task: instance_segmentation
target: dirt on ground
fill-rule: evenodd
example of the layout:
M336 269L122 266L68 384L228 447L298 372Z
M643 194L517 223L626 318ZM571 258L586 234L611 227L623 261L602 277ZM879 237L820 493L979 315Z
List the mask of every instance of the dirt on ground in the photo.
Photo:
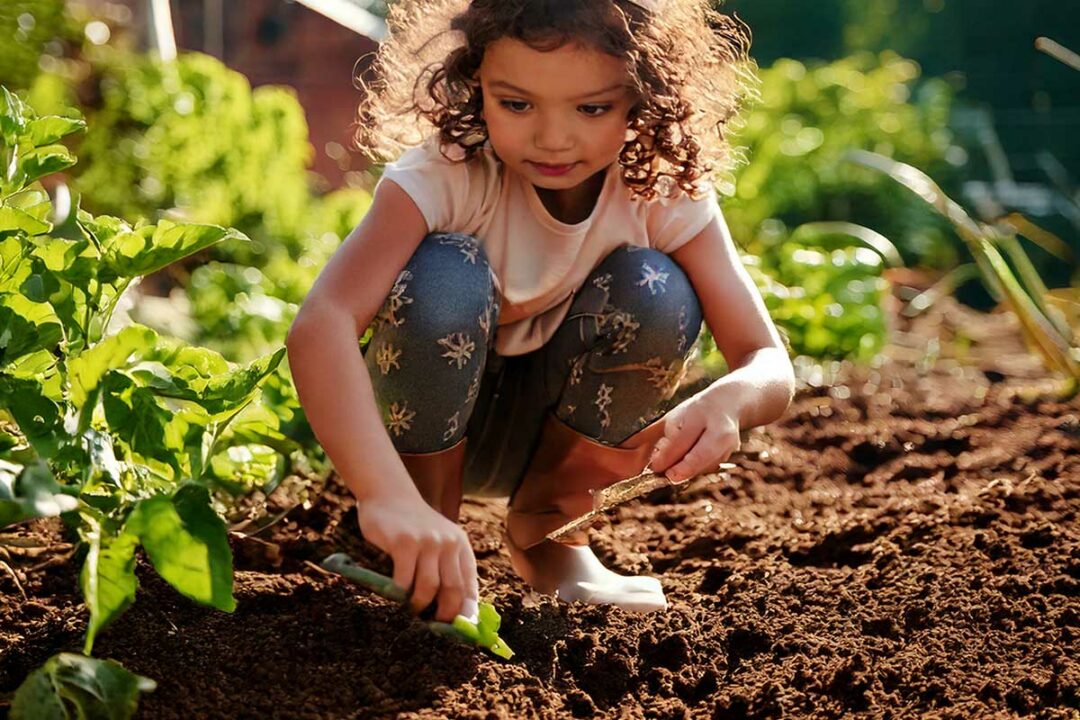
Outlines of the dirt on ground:
M309 507L300 506L255 537L233 536L238 608L232 615L198 606L180 596L141 562L138 601L99 637L94 653L158 681L158 689L142 698L138 718L703 718L1080 717L1080 402L1029 398L1041 372L1021 346L1014 317L984 316L950 305L937 316L897 329L897 341L877 368L836 364L804 373L798 397L782 421L753 431L727 474L704 477L618 509L591 537L601 559L619 571L659 576L671 605L666 612L637 616L615 609L566 604L529 592L511 571L499 534L506 501L467 501L462 514L478 558L482 585L503 615L502 635L517 654L506 662L432 634L390 603L314 566L327 554L344 549L361 563L389 574L389 562L359 536L352 498L334 478ZM87 616L77 589L78 563L57 521L38 521L3 534L12 574L0 569L0 693L10 692L50 654L80 649Z

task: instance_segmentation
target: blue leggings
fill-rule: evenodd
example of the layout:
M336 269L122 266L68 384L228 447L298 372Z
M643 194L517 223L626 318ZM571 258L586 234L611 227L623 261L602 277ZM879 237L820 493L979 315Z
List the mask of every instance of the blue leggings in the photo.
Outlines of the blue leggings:
M603 444L617 445L665 413L683 375L702 322L701 306L685 273L669 256L648 248L621 245L594 269L576 294L566 318L546 345L525 355L505 357L493 351L500 304L491 269L478 239L467 234L435 232L425 237L398 278L373 324L373 336L363 352L380 412L396 450L403 453L427 453L447 448L468 436L465 478L467 494L508 496L526 467L548 410L577 431Z

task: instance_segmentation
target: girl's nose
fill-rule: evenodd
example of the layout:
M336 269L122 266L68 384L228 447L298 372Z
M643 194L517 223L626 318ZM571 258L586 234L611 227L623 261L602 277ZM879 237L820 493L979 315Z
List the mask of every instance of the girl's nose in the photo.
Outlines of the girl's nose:
M570 133L558 123L550 122L540 126L536 133L534 141L537 149L549 154L549 156L556 156L560 153L568 151L573 147L573 141Z

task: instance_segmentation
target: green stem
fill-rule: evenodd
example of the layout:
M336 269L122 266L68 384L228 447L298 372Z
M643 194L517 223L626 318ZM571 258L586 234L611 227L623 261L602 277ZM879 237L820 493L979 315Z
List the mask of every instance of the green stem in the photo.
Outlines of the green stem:
M982 249L996 272L1007 294L1007 299L1020 321L1022 330L1040 351L1049 366L1074 379L1080 378L1080 366L1071 355L1070 338L1062 337L1054 326L1041 312L1021 286L1002 256L990 242L984 239L982 243Z
M1050 309L1045 299L1049 292L1015 235L1003 235L999 241L1012 261L1028 295L1038 308L1063 337L1071 338L1072 334L1067 324Z

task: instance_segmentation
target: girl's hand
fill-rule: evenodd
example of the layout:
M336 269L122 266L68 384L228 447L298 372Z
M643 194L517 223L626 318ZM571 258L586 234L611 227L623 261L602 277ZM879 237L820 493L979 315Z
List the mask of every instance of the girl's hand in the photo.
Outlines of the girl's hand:
M665 475L671 483L681 483L703 473L717 471L720 464L741 447L737 404L723 386L715 386L679 404L665 416L665 436L657 442L650 460L650 467L653 472Z
M475 621L478 607L478 583L476 561L466 531L433 509L418 497L371 497L358 504L358 519L362 533L367 540L391 556L393 563L393 581L411 594L410 605L413 612L419 614L438 597L437 620L450 623L458 613Z

